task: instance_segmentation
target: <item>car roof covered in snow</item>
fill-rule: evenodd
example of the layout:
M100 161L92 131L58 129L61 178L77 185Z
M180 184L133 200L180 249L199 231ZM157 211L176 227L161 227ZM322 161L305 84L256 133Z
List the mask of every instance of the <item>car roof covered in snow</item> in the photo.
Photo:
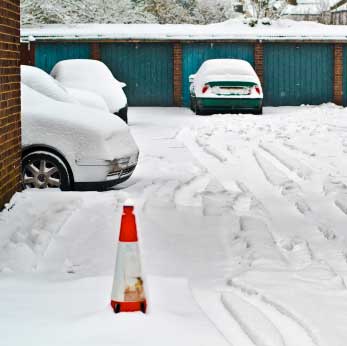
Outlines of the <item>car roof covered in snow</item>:
M113 75L107 66L102 62L97 60L87 59L69 59L60 61L54 66L50 74L55 78L59 75L59 77L65 80L67 79L71 80L84 78L83 80L91 79L94 83L96 78L101 80L108 79L114 79Z
M216 75L223 74L246 75L254 75L255 73L251 65L247 61L238 59L212 59L204 61L197 73L213 75L212 74Z
M22 41L44 40L69 40L104 39L125 40L129 39L154 40L216 40L225 39L248 40L334 40L347 40L347 31L345 25L326 25L314 22L300 21L300 22L287 19L274 20L271 25L267 25L259 23L253 27L250 26L241 19L231 19L226 22L206 25L176 24L73 24L67 25L57 24L53 24L30 26L24 26L21 30L21 37Z
M54 78L67 88L75 88L92 92L97 94L105 100L110 112L115 113L127 105L127 100L122 88L122 84L114 77L112 73L106 65L100 61L88 59L72 59L59 61L52 69L51 74Z

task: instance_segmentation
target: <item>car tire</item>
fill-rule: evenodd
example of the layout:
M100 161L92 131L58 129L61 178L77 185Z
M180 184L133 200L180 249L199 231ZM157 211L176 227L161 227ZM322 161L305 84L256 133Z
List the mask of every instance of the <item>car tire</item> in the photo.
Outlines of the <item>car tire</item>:
M196 108L195 104L196 100L195 102L196 99L194 97L190 96L190 108L194 113L195 111L195 106Z
M201 115L199 116L203 115L206 115L206 112L200 108L197 101L195 101L195 114L197 115Z
M68 170L64 162L57 156L49 152L37 151L25 155L22 160L22 181L23 189L34 188L42 189L49 188L59 188L64 191L71 190L71 180L69 176Z
M257 115L262 115L263 113L263 106L259 106L261 107L257 109L257 110L253 113Z
M119 110L119 112L115 113L117 116L121 118L124 122L128 124L128 106L125 107Z

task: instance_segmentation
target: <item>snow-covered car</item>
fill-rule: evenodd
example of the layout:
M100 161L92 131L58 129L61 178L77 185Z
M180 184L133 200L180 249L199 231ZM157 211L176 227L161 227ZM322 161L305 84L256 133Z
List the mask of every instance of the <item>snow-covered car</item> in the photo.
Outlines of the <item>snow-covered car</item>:
M247 61L235 59L213 59L211 60L206 60L195 74L189 76L191 104L191 108L197 115L209 114L213 112L250 111L256 114L262 114L263 100L263 93L260 81L256 73L251 65Z
M40 93L41 93L57 101L79 104L108 111L108 106L102 97L95 93L83 90L63 87L60 83L47 73L41 69L33 66L21 65L21 80L24 84Z
M81 105L53 100L22 83L22 181L25 188L41 188L55 187L64 190L102 190L127 180L132 174L138 162L139 150L127 126L122 120L110 113Z
M72 59L58 62L53 68L50 74L63 85L68 88L74 88L91 91L103 97L107 104L110 112L117 115L126 122L128 121L127 114L128 109L126 96L123 90L126 84L117 80L107 66L103 63L97 60L81 59Z

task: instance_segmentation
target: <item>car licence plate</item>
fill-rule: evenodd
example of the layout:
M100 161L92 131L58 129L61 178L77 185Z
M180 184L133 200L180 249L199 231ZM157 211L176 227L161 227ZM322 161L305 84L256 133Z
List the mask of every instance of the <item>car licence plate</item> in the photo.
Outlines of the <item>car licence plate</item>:
M246 95L250 94L250 89L248 88L227 87L226 87L217 87L216 90L216 94L223 95Z

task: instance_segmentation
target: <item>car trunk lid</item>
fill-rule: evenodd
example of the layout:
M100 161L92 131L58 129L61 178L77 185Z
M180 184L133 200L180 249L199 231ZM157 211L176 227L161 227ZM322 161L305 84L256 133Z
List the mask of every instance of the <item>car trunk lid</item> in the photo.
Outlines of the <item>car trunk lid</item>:
M209 82L205 84L209 85L210 89L213 94L226 96L233 95L238 95L242 96L251 94L251 91L254 86L257 85L255 82L237 81L212 81L214 82Z

